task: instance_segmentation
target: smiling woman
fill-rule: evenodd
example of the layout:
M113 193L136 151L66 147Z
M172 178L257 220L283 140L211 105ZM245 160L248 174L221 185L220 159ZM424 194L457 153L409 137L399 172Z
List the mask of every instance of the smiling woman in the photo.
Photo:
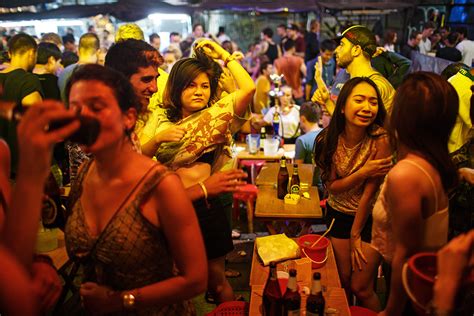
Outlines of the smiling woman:
M391 166L390 148L386 131L382 127L386 113L377 87L373 81L364 77L357 77L346 82L339 95L331 122L328 127L317 136L315 148L315 160L321 171L321 178L329 193L326 218L327 225L335 218L335 223L330 233L338 269L342 284L348 294L352 291L361 302L363 306L376 311L380 309L380 304L372 286L374 277L374 271L380 260L378 253L370 247L371 227L371 212L376 193L383 177L389 170Z

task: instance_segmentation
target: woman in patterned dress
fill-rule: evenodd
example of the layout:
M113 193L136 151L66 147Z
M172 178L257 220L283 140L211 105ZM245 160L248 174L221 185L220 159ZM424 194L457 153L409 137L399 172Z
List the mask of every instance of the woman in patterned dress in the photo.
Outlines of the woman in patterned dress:
M93 154L93 159L87 162L80 168L77 179L71 192L71 212L66 225L65 233L67 250L71 259L82 263L84 275L79 293L85 309L95 314L174 315L191 315L195 313L188 300L205 290L207 274L204 248L194 210L178 176L166 168L134 150L130 137L135 125L139 106L130 84L124 76L114 70L95 65L85 65L71 77L67 90L70 107L99 120L101 129L97 141L83 150Z

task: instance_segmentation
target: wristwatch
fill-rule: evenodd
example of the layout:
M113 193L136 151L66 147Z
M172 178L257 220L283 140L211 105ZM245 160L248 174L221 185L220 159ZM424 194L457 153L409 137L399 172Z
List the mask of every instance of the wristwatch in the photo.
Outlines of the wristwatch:
M133 292L123 292L122 295L122 303L125 310L132 310L135 308L136 298L134 294L131 293Z

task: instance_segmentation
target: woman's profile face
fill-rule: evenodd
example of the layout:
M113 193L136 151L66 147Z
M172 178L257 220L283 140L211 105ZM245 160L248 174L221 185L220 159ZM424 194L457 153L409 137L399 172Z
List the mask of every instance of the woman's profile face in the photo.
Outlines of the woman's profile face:
M185 87L181 94L181 102L182 106L183 118L203 109L208 105L211 93L210 81L207 74L203 72L198 75L187 87Z
M375 88L366 82L361 82L354 87L345 104L343 111L346 120L346 124L351 124L360 127L367 127L374 122L378 112L378 100Z
M124 130L129 129L133 126L134 122L130 122L121 111L113 90L102 82L97 80L83 80L74 83L71 89L69 97L69 104L72 109L77 109L81 115L96 118L100 124L100 132L95 143L84 149L88 152L96 152L113 144L124 137Z

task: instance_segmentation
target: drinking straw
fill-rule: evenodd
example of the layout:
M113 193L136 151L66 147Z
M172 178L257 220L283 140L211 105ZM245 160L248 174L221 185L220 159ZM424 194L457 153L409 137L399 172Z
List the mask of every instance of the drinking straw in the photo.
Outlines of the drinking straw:
M336 218L333 218L329 227L323 234L324 235L322 235L312 244L310 248L312 248L332 229L335 219Z

